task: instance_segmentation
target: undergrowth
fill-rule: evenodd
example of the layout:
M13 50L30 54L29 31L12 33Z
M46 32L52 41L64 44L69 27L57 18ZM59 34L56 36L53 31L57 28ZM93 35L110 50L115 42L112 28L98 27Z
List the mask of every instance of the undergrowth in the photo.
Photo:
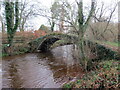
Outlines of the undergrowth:
M97 70L91 71L83 76L83 77L78 80L74 81L76 82L67 83L63 85L63 88L118 88L119 86L120 85L118 80L120 76L118 75L119 73L118 71L120 70L120 66L118 65L119 61L114 60L110 60L108 61L104 61L100 62L97 66L99 68L95 69Z

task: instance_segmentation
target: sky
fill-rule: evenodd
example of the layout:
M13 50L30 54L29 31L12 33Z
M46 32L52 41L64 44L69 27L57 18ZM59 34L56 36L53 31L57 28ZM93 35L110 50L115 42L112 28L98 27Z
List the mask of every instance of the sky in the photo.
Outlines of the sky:
M33 24L33 27L32 27L34 30L37 29L35 30L39 29L40 25L43 24L48 25L48 20L44 17L35 17L32 19L32 23L30 20L31 23L29 24ZM49 9L55 0L26 0L31 2L35 1L33 2L38 1L42 4L39 5L43 5L42 6ZM109 6L116 2L120 1L120 0L96 0L99 6L100 4L101 6L101 2L104 2L105 3L105 7ZM90 7L90 1L92 0L83 0L84 5L87 6L89 5ZM118 14L117 8L115 13L117 14L113 16L116 18L114 19L115 23L118 19L117 20L118 16L117 18L118 15L117 12ZM68 0L71 4L76 2L75 1L75 0ZM0 0L0 1L4 1L2 0ZM22 0L23 1L25 0ZM112 6L111 5L111 7L112 7ZM20 1L21 1L21 0L20 0Z
M39 28L41 24L43 24L47 25L48 23L47 19L43 17L38 17L40 18L34 18L33 22L34 20L36 24L34 27L36 29L38 29ZM101 5L101 2L104 2L105 3L105 7L109 6L116 2L120 1L120 0L97 0L98 5ZM39 0L37 1L41 2L42 5L48 8L50 8L50 7L53 3L55 0ZM84 5L88 6L88 3L89 5L91 0L83 0L84 4ZM115 19L114 18L115 23L118 19L117 18L118 13L117 15L117 8L116 11L116 15L114 15ZM71 4L75 2L75 0L68 0Z

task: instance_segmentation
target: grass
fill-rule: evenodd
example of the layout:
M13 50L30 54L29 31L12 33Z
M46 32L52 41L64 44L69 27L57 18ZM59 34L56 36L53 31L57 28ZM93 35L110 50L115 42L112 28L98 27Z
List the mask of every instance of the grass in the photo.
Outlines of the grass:
M55 42L51 47L52 48L53 48L60 46L65 45L70 42L66 42L65 40L59 40Z
M104 41L98 41L98 40L95 42L100 43L106 43L104 44L111 45L117 47L119 46L120 48L120 42L116 42Z
M107 61L103 61L99 63L96 67L97 69L95 71L91 71L86 74L81 78L80 79L75 81L75 82L68 83L63 85L63 88L118 88L120 84L119 85L118 79L119 75L118 77L118 72L120 69L120 67L118 65L119 62L115 60L109 60Z
M113 42L112 42L106 41L108 42L104 42L107 44L118 47L118 45L120 48L120 46L119 46L120 42L119 43Z

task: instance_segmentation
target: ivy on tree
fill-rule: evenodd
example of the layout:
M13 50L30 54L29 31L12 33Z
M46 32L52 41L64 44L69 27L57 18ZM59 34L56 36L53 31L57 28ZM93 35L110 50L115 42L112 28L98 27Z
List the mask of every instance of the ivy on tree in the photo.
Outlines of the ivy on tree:
M5 10L6 22L7 28L8 42L9 46L13 45L12 44L15 33L19 25L19 7L18 0L17 0L14 2L5 1Z

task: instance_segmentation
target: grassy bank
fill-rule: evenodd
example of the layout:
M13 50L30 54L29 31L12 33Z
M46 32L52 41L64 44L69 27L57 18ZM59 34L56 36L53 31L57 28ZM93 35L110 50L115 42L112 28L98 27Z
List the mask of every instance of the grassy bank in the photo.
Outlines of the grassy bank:
M93 71L91 71L89 72L79 79L73 82L67 83L63 85L63 88L118 88L120 84L119 84L118 80L119 76L118 77L118 72L120 69L120 67L118 65L119 61L114 60L110 60L108 61L104 61L100 62L97 66L94 67L97 68Z
M120 42L116 42L104 41L100 41L96 40L97 43L102 43L113 46L114 47L120 47L119 44L120 46Z
M24 43L19 44L21 43L18 44L17 42L16 44L14 44L10 47L8 47L8 44L3 44L2 47L2 53L0 53L0 57L10 56L15 55L17 55L25 53L29 51L29 47L26 43L22 44Z
M52 49L59 46L69 45L71 43L68 41L63 40L59 40L55 42L51 47L51 49Z
M120 46L120 42L116 43L117 42L111 42L108 41L104 43L117 47L120 47L119 44Z

